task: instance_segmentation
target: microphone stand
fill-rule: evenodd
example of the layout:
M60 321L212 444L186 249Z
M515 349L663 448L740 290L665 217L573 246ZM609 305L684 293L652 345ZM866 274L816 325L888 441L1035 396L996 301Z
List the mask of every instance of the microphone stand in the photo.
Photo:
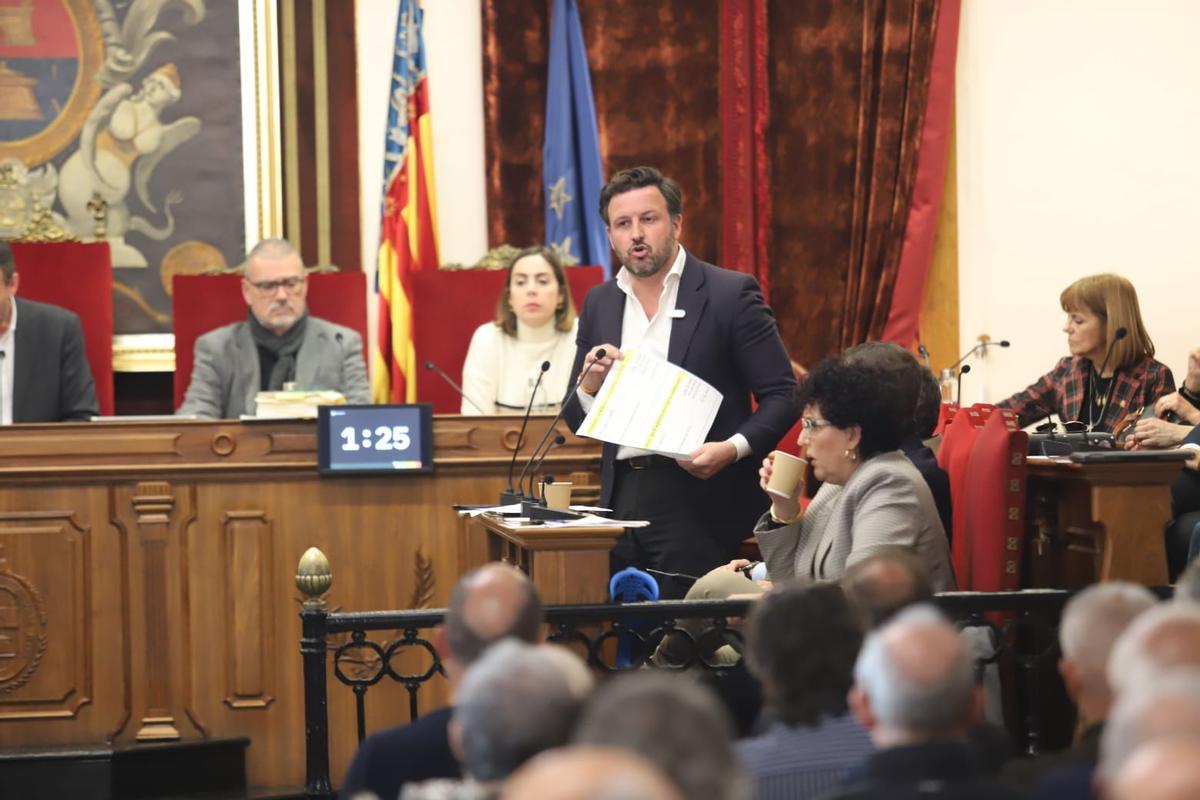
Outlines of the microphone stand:
M961 409L962 405L961 397L962 381L962 377L971 371L971 365L963 365L957 375L957 392L956 403Z
M434 372L454 390L463 399L477 410L481 416L486 414L469 396L467 396L461 386L452 380L449 375L442 370L432 360L427 360L424 364L426 369ZM338 337L342 336L339 332Z
M500 494L500 505L505 506L520 502L524 499L519 480L515 492L513 486L513 473L515 469L515 462L523 441L523 437L531 414L532 406L542 379L550 367L550 361L543 361L526 409L516 444L513 449L513 453L508 472L506 490Z

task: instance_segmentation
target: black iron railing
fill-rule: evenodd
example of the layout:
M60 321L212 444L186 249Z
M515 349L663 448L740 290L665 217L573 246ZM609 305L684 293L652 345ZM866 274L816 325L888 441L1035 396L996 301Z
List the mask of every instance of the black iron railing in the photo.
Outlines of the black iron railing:
M328 614L319 598L328 586L308 576L308 587L300 586L310 597L301 613L303 633L301 643L304 670L307 759L306 797L330 798L326 653L333 653L333 675L355 693L358 741L364 739L366 692L386 678L406 687L411 718L417 718L420 688L445 673L436 649L424 634L442 622L446 610L384 611ZM704 600L628 604L549 606L544 611L550 640L573 647L597 670L606 672L646 666L652 649L664 635L676 635L690 650L683 667L698 665L719 674L729 667L706 660L711 640L738 641L741 634L728 621L746 616L752 600ZM991 663L1002 662L1010 674L1013 697L1006 698L1006 707L1017 728L1015 739L1029 755L1042 750L1047 693L1062 695L1056 672L1058 618L1071 593L1052 589L993 593L947 593L936 596L935 603L961 627L990 628L996 649L976 664L981 671ZM414 652L423 656L420 670L404 672L394 662ZM625 641L628 664L617 666L614 643ZM397 637L377 642L367 637L371 632L394 632ZM1155 590L1164 597L1170 589Z

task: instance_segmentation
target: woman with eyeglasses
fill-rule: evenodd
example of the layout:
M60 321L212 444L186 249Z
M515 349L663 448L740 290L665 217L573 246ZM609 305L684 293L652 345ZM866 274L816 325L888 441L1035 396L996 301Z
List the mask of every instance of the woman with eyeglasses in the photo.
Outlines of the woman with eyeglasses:
M480 326L473 335L463 367L463 391L462 414L522 414L537 386L532 405L535 412L553 412L557 409L567 390L575 353L576 313L563 267L557 255L547 247L530 247L518 253L509 265L505 285L498 298L495 319ZM539 383L538 378L545 361L551 366Z
M1063 328L1070 355L1061 359L1053 369L1028 387L996 405L1016 411L1020 425L1025 426L1056 413L1062 422L1079 422L1089 431L1113 433L1132 417L1153 408L1158 399L1174 391L1175 386L1171 370L1154 358L1155 349L1142 321L1136 290L1128 280L1116 274L1100 274L1081 278L1070 285L1060 294L1060 305L1068 316Z
M687 594L687 599L715 599L761 593L777 581L823 582L840 580L850 565L884 548L904 548L913 554L927 574L935 592L956 588L948 543L931 491L914 464L898 448L913 424L911 398L901 389L895 373L838 356L822 361L800 381L796 394L797 406L803 409L799 445L822 485L806 508L799 502L805 488L803 480L788 498L767 492L771 505L753 531L766 562L757 565L739 558L702 576ZM692 647L681 637L665 637L654 658L661 664L686 663ZM764 492L773 473L774 453L764 459L759 474ZM716 660L731 661L737 656L717 653Z

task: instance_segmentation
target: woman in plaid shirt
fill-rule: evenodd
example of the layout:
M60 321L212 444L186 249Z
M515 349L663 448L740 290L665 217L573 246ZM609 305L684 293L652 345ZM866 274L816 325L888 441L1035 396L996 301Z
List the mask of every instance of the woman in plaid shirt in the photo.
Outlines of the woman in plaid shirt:
M1055 368L1024 390L996 405L1016 411L1022 427L1056 412L1062 421L1082 421L1092 431L1111 432L1127 417L1140 415L1143 409L1152 408L1159 397L1174 391L1175 385L1170 369L1153 358L1155 349L1142 321L1136 292L1129 280L1114 274L1101 274L1082 278L1067 287L1060 296L1060 304L1068 316L1064 327L1071 355L1060 360ZM1111 343L1111 355L1104 363Z

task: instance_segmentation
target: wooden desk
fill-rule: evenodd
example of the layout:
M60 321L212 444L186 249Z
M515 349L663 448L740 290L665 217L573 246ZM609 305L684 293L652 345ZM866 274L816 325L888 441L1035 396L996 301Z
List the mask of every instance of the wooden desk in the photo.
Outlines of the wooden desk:
M576 527L517 526L500 517L480 514L471 521L472 535L476 542L472 549L478 560L472 567L490 561L505 561L517 566L528 574L545 604L602 603L608 601L609 552L625 528L616 526Z
M1026 525L1026 585L1036 587L1079 588L1100 580L1126 580L1150 586L1166 585L1167 575L1163 530L1170 517L1170 484L1179 474L1179 463L1080 464L1029 459Z
M327 553L334 573L329 608L347 610L444 606L460 571L460 524L451 503L493 501L502 488L521 419L511 417L435 417L435 472L425 475L321 478L316 473L315 423L172 422L13 426L0 429L0 711L0 747L125 743L249 736L248 778L251 785L300 785L304 779L304 737L298 593L293 583L298 557L312 544ZM331 755L335 780L340 778L355 748L352 694L330 676ZM576 438L559 425L568 442L552 451L547 468L560 475L583 471L598 483L599 443ZM403 688L382 685L373 689L367 723L371 730L407 719ZM531 420L523 449L531 450L549 420ZM422 691L422 704L430 709L445 702L443 691Z

